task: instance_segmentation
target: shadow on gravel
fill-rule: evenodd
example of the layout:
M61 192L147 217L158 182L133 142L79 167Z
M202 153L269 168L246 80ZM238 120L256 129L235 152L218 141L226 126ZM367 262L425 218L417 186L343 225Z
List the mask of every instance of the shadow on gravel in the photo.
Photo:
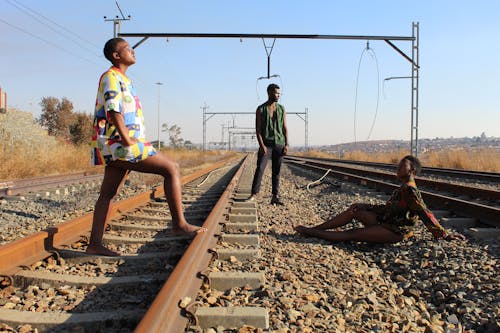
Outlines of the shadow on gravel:
M41 216L30 213L27 213L23 211L11 210L2 210L7 214L14 214L20 217L33 218L33 219L38 218Z
M394 244L340 243L333 243L328 241L296 234L277 233L269 230L268 235L280 240L302 244L321 244L326 247L330 246L350 254L362 261L366 262L369 267L375 267L379 269L395 283L405 296L413 298L416 302L423 301L426 305L428 311L431 316L439 315L444 323L452 321L452 316L456 316L465 330L473 330L478 333L495 333L500 331L497 315L499 301L498 286L499 276L497 259L499 251L498 245L490 244L489 245L456 241L451 242L434 240L425 228L421 226L416 230L416 237Z

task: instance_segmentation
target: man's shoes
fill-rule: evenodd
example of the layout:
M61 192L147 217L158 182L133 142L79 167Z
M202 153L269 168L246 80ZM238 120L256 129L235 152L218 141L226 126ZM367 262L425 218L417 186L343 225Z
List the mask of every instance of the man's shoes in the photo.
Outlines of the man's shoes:
M282 202L279 196L273 196L271 200L271 204L276 205L282 205L280 206L284 205L283 200Z
M246 200L252 202L256 201L255 194L253 194Z

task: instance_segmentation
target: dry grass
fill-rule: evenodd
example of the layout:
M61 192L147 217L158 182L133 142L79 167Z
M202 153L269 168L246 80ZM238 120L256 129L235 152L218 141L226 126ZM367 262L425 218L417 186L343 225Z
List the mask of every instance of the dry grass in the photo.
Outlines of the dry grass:
M469 149L459 149L439 150L429 151L419 154L419 158L424 166L470 170L492 172L500 172L500 151L491 148ZM401 158L408 154L408 150L399 150L397 151L374 153L368 153L360 151L356 151L344 153L341 159L363 161L390 163L396 164ZM337 155L329 154L325 152L313 150L300 155L315 157L328 158L339 158Z
M8 144L9 140L0 140L0 151L2 154L2 166L0 169L0 180L11 180L50 175L64 174L78 172L84 172L98 173L103 172L103 166L95 167L90 164L90 150L87 145L81 146L76 146L63 142L58 145L52 147L48 146L43 147L19 142ZM183 150L161 149L167 155L178 161L181 167L183 175L193 171L201 169L215 162L233 156L237 156L235 152L210 151L204 152L197 150Z
M481 149L459 149L439 151L430 151L422 154L421 159L423 164L435 167L452 168L468 170L472 170L492 172L500 172L500 151L490 148L483 148Z
M236 157L239 153L231 151L224 151L212 150L208 151L180 149L162 148L161 151L178 162L181 168L181 174L185 175L208 167L214 163L232 157Z
M39 146L16 142L11 145L7 145L5 140L0 143L0 150L2 153L2 167L0 170L0 179L7 180L26 178L44 175L50 175L90 170L90 160L88 147L76 147L62 142L60 146L48 147Z

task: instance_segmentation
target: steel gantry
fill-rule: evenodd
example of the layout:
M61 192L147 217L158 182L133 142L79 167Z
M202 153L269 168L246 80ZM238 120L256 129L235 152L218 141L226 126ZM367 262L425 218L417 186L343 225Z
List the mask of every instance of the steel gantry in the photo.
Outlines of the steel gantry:
M207 111L209 107L205 104L201 109L203 110L203 150L206 150L206 124L209 119L216 115L255 115L255 112L209 112ZM305 122L305 137L306 135L305 146L307 151L307 147L308 141L307 143L308 123L308 109L306 108L304 112L286 112L287 115L295 114ZM255 131L251 133L256 134ZM230 128L235 128L233 123L234 126ZM304 115L304 117L301 116Z
M255 38L262 39L313 39L336 40L363 40L367 41L374 40L383 40L394 49L402 56L411 63L411 122L410 149L412 155L417 156L418 152L418 115L419 65L419 23L412 22L412 36L388 36L366 35L335 35L313 34L259 34L237 33L118 33L118 37L142 37L142 39L133 46L134 49L150 38L226 38L251 39ZM393 41L408 41L412 43L411 52L411 56L407 55L393 43ZM225 114L223 113L205 113L204 109L204 115L203 124L206 125L206 121L216 114ZM248 114L247 111L242 113L225 113L228 114ZM268 52L268 77L269 75L269 58L270 54ZM204 149L205 147L205 128L204 126ZM207 114L211 116L207 120L205 117ZM307 141L307 129L306 131L306 143ZM306 112L299 114L308 114Z

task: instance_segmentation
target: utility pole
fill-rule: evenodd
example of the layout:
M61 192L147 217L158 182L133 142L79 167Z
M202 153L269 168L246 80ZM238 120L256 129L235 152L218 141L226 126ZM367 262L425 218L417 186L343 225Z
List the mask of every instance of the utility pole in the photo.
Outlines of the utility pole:
M117 14L114 19L109 19L105 16L104 15L104 20L108 22L113 22L113 37L116 38L120 32L121 30L121 21L127 21L131 19L131 17L129 14L126 19L117 1L115 1L117 7L121 15L121 19Z
M211 115L207 120L206 116L206 112L209 108L209 106L205 102L203 106L199 107L203 110L203 151L207 150L206 149L206 122L214 115Z
M164 84L160 82L159 82L154 83L158 86L158 123L157 139L158 141L157 145L159 151L160 149L160 86Z

